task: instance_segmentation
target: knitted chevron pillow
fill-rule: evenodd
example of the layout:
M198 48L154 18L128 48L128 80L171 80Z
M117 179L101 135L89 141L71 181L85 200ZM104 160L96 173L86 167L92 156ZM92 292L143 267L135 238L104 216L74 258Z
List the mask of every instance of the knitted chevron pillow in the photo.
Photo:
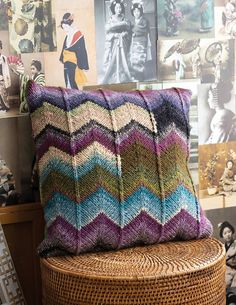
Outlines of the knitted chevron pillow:
M168 89L156 91L136 91L130 92L94 91L90 92L52 87L41 87L29 81L27 92L39 167L41 198L44 208L47 232L46 237L39 247L39 251L42 256L59 255L69 253L76 254L104 249L117 249L140 244L150 244L178 239L191 239L207 237L212 233L212 227L200 208L187 165L189 153L189 133L188 114L191 92L183 89Z

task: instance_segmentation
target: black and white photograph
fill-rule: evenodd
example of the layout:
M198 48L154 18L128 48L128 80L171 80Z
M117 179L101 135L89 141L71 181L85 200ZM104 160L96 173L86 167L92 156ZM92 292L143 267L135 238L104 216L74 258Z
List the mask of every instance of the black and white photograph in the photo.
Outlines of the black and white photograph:
M226 287L226 305L236 305L236 237L235 233L236 225L236 221L235 219L236 207L229 208L215 209L206 212L207 216L212 223L213 227L213 231L214 237L220 240L224 244L226 252L226 271L225 275Z
M158 39L162 40L165 39L191 39L194 35L194 38L214 38L214 0L192 0L188 1L184 0L157 0L158 26Z
M158 77L159 81L170 80L192 79L199 78L201 79L201 83L217 83L224 79L232 80L234 73L234 40L220 40L220 41L212 39L197 39L195 40L163 40L157 42L158 55Z
M156 78L156 18L155 14L156 10L156 0L112 0L94 0L95 8L96 32L97 66L98 80L98 84L115 83L120 83L136 81L148 81Z
M8 19L9 31L9 36L11 49L11 53L18 53L51 52L56 50L55 20L52 8L52 0L39 0L35 1L27 0L12 0L8 1L9 5L8 9L9 13Z
M200 120L199 121L199 129L201 132L199 135L199 144L213 144L227 142L232 141L236 141L236 116L235 112L236 108L235 95L233 88L233 83L229 81L222 82L209 84L203 84L199 85L198 94L198 111Z

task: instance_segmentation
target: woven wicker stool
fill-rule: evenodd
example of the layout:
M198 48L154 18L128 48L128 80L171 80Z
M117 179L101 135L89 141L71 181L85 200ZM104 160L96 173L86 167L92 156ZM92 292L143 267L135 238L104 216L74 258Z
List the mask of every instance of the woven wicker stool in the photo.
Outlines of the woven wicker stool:
M43 305L49 305L110 305L115 304L124 305L129 304L144 305L170 305L174 304L183 305L225 305L225 257L224 245L212 238L202 240L186 242L175 242L151 246L139 247L112 252L87 254L74 257L70 256L41 259L41 265L43 289Z

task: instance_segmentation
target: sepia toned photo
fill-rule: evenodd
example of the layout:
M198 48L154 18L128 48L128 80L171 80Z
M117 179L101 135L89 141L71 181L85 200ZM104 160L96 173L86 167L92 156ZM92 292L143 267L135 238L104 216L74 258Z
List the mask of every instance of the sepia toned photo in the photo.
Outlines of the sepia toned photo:
M236 151L235 147L236 142L229 142L225 143L206 145L199 145L199 192L200 198L206 198L204 205L206 205L208 199L210 204L216 205L210 208L216 208L220 206L217 206L221 201L221 207L225 207L236 206Z
M233 80L234 70L234 46L235 48L234 40L226 40L218 41L210 39L198 39L196 40L163 40L157 42L158 56L157 66L158 68L158 77L159 81L170 80L176 80L198 78L200 79L202 83L217 83L223 80Z
M11 50L11 53L18 53L51 52L56 50L55 21L55 19L52 8L53 6L51 0L39 0L35 1L27 0L12 0L8 2L8 16L9 34Z
M145 81L151 80L156 78L156 19L155 15L156 9L156 0L137 0L133 1L123 0L95 0L96 34L96 40L98 79L99 84L107 84L128 82Z
M183 0L157 0L157 8L158 30L158 40L169 39L192 39L192 37L197 38L214 38L214 0L191 0L187 1Z
M235 94L233 88L233 83L229 81L221 82L217 84L203 84L199 85L198 94L198 111L200 120L199 121L199 129L203 131L199 135L199 144L213 144L227 142L232 141L236 141L236 116L235 112L236 108Z

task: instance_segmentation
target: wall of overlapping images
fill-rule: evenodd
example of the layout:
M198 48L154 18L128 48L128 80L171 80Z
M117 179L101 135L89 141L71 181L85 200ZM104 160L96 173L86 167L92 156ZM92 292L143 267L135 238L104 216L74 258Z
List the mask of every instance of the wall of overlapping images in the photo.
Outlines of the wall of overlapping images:
M191 137L190 158L189 166L203 207L215 225L215 235L218 236L217 224L227 220L235 226L236 222L232 216L236 206L236 121L235 74L236 0L70 0L0 0L0 118L0 140L2 204L35 200L36 183L34 179L34 165L29 123L24 92L25 83L29 79L34 79L37 83L74 88L114 85L110 87L117 90L130 89L161 89L175 86L192 89L192 105L190 111ZM7 180L8 186L3 187ZM30 156L32 164L28 162Z

